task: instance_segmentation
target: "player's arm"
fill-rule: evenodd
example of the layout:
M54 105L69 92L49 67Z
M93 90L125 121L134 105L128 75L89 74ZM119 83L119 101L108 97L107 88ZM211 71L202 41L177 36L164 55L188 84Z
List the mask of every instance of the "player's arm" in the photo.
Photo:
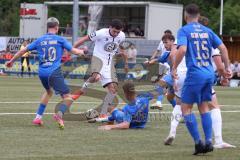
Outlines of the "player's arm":
M180 63L185 55L186 51L187 51L187 47L185 46L180 46L178 50L176 52L175 56L173 57L172 66L173 64L172 69L172 75L174 79L177 79L177 68Z
M120 129L129 129L130 123L126 121L123 122L118 124L112 125L107 125L101 126L97 129L101 130L105 130Z
M175 59L175 58L177 51L176 47L172 49L169 56L170 61L173 63L173 62Z
M84 42L92 40L89 38L89 35L87 35L81 38L77 41L74 43L73 47L76 48L82 45Z
M27 47L24 47L24 48L18 51L11 60L9 60L6 64L7 67L12 67L13 63L19 58L23 56L28 50Z
M75 47L74 47L64 38L62 39L63 43L63 46L65 49L73 54L81 56L85 54L83 53L85 53L83 49L79 49Z
M125 72L128 72L128 58L126 50L125 50L121 48L119 48L119 53L122 57L124 61L124 68Z
M159 60L155 58L153 59L151 59L144 62L145 65L150 65L154 64Z
M221 39L213 32L211 32L212 34L213 44L213 48L218 48L220 51L223 63L224 63L225 69L224 73L220 72L218 73L221 75L225 77L226 78L231 78L231 70L229 64L229 62L228 51L226 47L223 43Z
M159 50L155 50L157 51L154 51L150 59L153 60L151 59L155 59L155 58L159 53L160 55L160 51Z
M187 49L187 37L184 31L182 30L184 29L180 29L178 32L177 40L178 44L178 48L174 57L173 56L172 66L173 64L172 69L172 75L174 79L177 79L177 68L178 66L181 62L186 53Z
M220 51L222 60L224 64L226 70L228 70L230 67L229 60L228 51L225 45L222 43L222 44L218 46L218 48Z
M156 51L154 51L150 59L155 59L159 53L161 56L162 52L162 48L161 44L163 43L160 42L158 46Z

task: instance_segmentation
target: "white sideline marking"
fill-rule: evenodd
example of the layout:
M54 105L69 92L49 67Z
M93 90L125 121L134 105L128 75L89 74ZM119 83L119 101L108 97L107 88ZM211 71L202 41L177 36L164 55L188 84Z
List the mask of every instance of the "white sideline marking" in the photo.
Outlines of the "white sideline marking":
M2 101L2 103L0 100L0 104L38 104L41 102L37 101L17 101L19 102L13 101L15 102L9 101L4 101L6 102ZM86 102L86 101L79 102L78 101L73 103L80 104L100 104L103 102L101 101ZM56 104L60 102L61 101L53 101L49 102L49 104ZM240 104L238 105L239 104L235 105L219 105L221 106L240 106ZM164 106L169 106L172 104L161 104ZM127 104L125 103L118 103L121 104Z
M37 113L0 113L0 116L9 115L34 115ZM164 111L161 111L157 112L149 112L149 114L170 114L173 112L169 111L163 112ZM235 110L237 111L220 111L223 113L239 113L240 111L240 110ZM43 113L46 115L52 115L55 113ZM83 113L85 112L73 112L73 114L76 114ZM194 111L194 113L198 113L198 111Z

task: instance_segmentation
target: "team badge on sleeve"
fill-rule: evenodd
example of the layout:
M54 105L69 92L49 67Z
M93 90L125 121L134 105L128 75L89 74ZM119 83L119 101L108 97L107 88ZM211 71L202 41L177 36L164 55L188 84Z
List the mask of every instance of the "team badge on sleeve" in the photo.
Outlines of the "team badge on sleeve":
M89 37L92 39L93 38L96 36L96 32L95 31L91 33L90 33Z

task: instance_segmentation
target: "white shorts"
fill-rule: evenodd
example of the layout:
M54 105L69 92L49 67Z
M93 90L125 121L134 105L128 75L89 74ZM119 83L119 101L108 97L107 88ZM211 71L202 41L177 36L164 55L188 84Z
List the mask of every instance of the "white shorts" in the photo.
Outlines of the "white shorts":
M114 65L114 61L113 60L107 61L109 60L104 60L101 58L94 56L92 57L91 66L91 73L99 73L101 76L100 81L103 87L105 87L110 83L115 82L113 83L118 83L117 77L116 74L116 70Z
M164 63L159 63L159 75L168 74L170 71L170 66L166 63L162 64Z
M175 95L179 98L181 98L182 91L182 87L183 87L186 76L186 72L188 71L179 71L177 72L179 79L175 80L176 85L177 87L177 91L175 91ZM215 93L215 91L212 87L212 95L216 94Z
M186 76L186 72L188 71L177 71L178 77L177 81L176 79L175 81L177 88L176 92L175 90L175 95L179 98L181 98L182 91L182 87L183 87Z

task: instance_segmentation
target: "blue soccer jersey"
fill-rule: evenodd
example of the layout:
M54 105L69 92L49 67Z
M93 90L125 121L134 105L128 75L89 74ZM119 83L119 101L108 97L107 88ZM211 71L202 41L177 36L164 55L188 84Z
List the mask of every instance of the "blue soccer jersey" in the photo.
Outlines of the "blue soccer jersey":
M130 123L130 127L128 128L144 128L146 124L148 119L148 115L149 99L153 98L151 97L137 97L135 101L124 106L122 110L124 112L124 116L123 121L126 121Z
M29 45L28 44L27 48L29 51L34 50L36 50L38 54L39 58L39 75L48 75L50 74L61 66L61 59L65 49L69 51L73 50L72 49L72 45L64 38L55 34L47 33L33 42Z
M221 46L222 42L220 38L210 29L196 22L192 22L182 27L178 32L177 41L178 47L181 46L185 46L187 47L186 56L185 54L187 69L188 67L187 74L185 81L185 85L190 85L208 83L212 83L214 78L214 73L211 61L212 52L212 48L217 48L220 44Z

